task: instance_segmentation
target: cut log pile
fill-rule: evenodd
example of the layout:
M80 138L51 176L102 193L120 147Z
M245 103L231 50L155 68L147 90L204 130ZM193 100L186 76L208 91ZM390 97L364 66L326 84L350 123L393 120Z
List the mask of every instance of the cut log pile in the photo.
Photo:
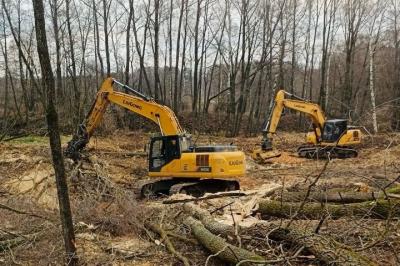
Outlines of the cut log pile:
M357 192L339 192L325 191L291 192L283 191L281 186L273 184L268 188L264 187L258 191L220 193L216 196L205 196L199 199L192 199L185 197L181 200L176 196L163 202L169 206L181 207L180 222L189 229L184 238L185 243L193 243L193 237L200 244L209 255L206 264L213 258L234 265L270 265L288 262L306 263L311 259L316 263L342 265L379 265L363 253L358 246L342 243L332 235L320 232L320 228L326 220L344 219L344 221L366 219L376 219L389 221L400 216L400 202L398 198L398 187L392 188L388 191L378 191L373 193ZM168 238L168 233L161 231L160 226L150 225L148 228L158 234L165 243L166 248L184 264L191 263L183 252L174 247L174 242ZM314 224L313 228L297 227L297 222L308 221ZM287 249L279 254L271 252L275 249ZM214 208L217 204L223 207ZM179 237L173 240L179 241Z

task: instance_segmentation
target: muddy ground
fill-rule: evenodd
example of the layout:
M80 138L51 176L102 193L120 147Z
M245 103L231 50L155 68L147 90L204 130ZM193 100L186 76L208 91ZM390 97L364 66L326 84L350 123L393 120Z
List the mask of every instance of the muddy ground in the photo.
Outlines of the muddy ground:
M180 213L180 206L162 205L162 199L136 201L132 189L136 181L147 178L147 161L144 150L150 134L138 132L114 132L112 136L93 137L81 165L77 166L66 160L66 165L76 232L76 243L81 263L89 265L181 265L169 252L158 237L142 229L146 220L159 221L165 217L166 222ZM63 264L63 242L60 233L54 176L46 137L31 136L0 143L0 203L23 212L19 213L0 207L0 264L40 265ZM351 191L374 191L395 184L400 174L400 134L387 133L365 138L357 158L330 160L314 190L337 189ZM263 185L279 185L288 190L295 191L305 189L313 178L321 173L327 160L311 160L296 157L295 150L303 141L304 135L299 133L281 133L276 139L276 148L282 152L282 157L272 159L266 164L259 164L248 158L246 176L240 178L241 188L245 190L257 189ZM386 221L351 219L332 220L328 218L321 229L321 233L331 236L336 240L356 248L361 248L360 252L382 265L395 265L399 263L400 235L398 221ZM260 138L233 138L200 136L197 143L207 144L218 143L233 143L249 155L259 142ZM177 241L175 246L196 265L204 265L209 253L198 245L189 246ZM272 250L259 250L260 254L276 258L293 250L285 247L273 247ZM221 199L202 202L201 206L210 210L222 206L231 199ZM293 265L315 265L319 263L310 256L304 255L293 261ZM23 236L25 240L13 245L2 245L14 235ZM318 221L299 223L298 227L313 227ZM211 260L210 264L218 265L222 262ZM62 137L64 146L69 137ZM390 228L390 232L381 237Z

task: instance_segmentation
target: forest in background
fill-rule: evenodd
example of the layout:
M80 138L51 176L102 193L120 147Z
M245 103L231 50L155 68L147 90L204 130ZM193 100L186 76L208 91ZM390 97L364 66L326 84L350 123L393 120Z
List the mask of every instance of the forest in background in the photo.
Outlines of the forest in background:
M296 95L319 103L329 117L348 118L352 124L368 127L375 130L400 130L400 13L398 0L305 0L301 1L289 0L272 1L268 0L138 0L46 0L45 9L49 47L56 81L56 99L62 127L71 129L81 122L90 106L103 79L111 76L155 98L158 102L168 105L180 116L185 114L206 119L217 115L224 124L227 135L235 136L242 132L258 132L268 112L275 92L281 88ZM3 131L17 125L34 123L43 118L45 99L36 47L34 21L31 2L27 0L1 0L0 25L0 115ZM114 113L117 128L128 125L125 114L118 110Z

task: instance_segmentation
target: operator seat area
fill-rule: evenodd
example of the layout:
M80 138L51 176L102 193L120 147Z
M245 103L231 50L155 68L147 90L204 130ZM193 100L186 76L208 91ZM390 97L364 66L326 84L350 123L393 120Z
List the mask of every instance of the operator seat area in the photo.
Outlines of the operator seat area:
M338 141L343 134L346 133L347 127L347 120L343 119L330 119L332 120L327 120L324 125L322 135L322 141L327 142L334 142Z

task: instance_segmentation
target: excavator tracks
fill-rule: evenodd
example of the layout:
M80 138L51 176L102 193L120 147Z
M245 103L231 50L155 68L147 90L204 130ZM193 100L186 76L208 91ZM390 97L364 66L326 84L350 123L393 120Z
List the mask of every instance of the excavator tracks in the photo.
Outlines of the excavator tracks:
M329 146L302 146L298 148L298 155L301 157L312 159L330 159L337 158L341 159L350 158L354 158L358 156L358 152L354 149L349 147Z
M223 191L227 191L238 190L240 187L239 182L235 180L213 179L177 179L170 179L148 180L139 181L135 186L135 194L137 198L157 198L161 196L165 196L179 193L186 194L196 197L200 197L207 193L214 193Z

